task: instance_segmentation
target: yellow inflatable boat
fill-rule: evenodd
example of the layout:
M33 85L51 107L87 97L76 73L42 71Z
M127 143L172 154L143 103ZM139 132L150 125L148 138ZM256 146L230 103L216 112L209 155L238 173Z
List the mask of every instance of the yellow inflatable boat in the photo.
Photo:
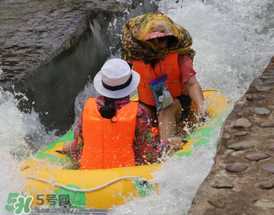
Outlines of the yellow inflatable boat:
M103 209L109 209L113 207L124 203L134 198L149 195L149 193L161 189L156 185L150 182L153 177L154 172L161 168L161 164L156 164L140 166L109 169L87 170L80 170L66 169L63 167L70 163L70 159L66 156L55 151L60 150L65 142L73 140L73 134L71 131L39 151L31 158L23 162L21 166L21 171L26 180L24 191L25 194L33 197L32 207L64 207ZM203 125L195 130L193 133L186 137L187 142L180 151L176 152L174 156L190 156L194 147L203 144L207 144L210 138L222 124L226 113L230 110L228 101L225 97L215 90L205 90L204 95L208 105L208 111L210 119Z

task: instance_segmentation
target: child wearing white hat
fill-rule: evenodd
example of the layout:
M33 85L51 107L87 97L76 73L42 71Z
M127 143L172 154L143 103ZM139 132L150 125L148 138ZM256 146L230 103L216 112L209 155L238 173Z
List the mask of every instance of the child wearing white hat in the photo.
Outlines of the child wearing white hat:
M90 98L86 101L78 126L75 130L75 140L63 149L70 154L74 161L76 161L82 169L110 168L143 164L156 162L160 156L162 150L160 144L157 126L153 125L153 117L150 111L144 106L136 102L130 101L130 95L137 89L140 79L139 74L130 68L127 62L118 58L107 60L95 77L93 82L95 90L101 95L96 98ZM98 151L105 153L97 149L101 147L109 153L98 158ZM102 162L102 157L108 159Z

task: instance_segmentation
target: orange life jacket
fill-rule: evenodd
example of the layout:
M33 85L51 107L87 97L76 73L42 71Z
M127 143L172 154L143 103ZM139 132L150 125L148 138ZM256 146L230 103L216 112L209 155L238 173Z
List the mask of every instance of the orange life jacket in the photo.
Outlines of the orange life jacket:
M135 133L136 119L138 103L136 102L131 102L118 110L116 116L112 119L103 118L97 109L96 101L92 98L89 98L86 103L83 112L83 125L82 129L84 146L83 147L80 163L80 169L87 169L112 168L130 166L135 166L135 159L133 145Z
M144 103L150 105L155 106L155 102L150 86L150 82L158 78L162 75L166 74L167 78L166 85L172 96L175 97L182 95L183 86L182 81L182 75L179 67L179 63L178 59L179 55L176 53L169 53L166 57L161 60L153 68L150 64L146 64L141 60L136 60L132 61L133 69L140 74L141 79L138 88L138 92L139 100Z

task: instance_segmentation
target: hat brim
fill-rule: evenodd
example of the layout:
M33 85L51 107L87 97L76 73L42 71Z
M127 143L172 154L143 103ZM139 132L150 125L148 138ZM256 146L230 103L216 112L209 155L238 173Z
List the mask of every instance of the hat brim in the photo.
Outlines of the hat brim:
M171 33L155 32L151 32L153 33L149 33L145 39L146 41L149 40L157 38L160 38L169 36L173 36L173 34Z
M140 79L140 75L136 72L134 70L130 70L132 71L132 79L129 85L126 87L120 90L116 90L114 91L106 89L103 85L102 80L102 76L100 72L97 73L94 78L93 82L95 90L101 95L110 98L115 98L113 99L121 98L125 97L129 95L137 89Z

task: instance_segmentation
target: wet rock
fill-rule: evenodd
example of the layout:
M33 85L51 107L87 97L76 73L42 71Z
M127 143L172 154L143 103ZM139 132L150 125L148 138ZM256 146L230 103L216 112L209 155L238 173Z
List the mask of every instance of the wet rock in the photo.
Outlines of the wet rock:
M256 107L255 109L254 107L254 112L259 115L268 115L272 112L268 109L263 107Z
M261 168L266 171L274 174L274 163L266 163L262 165Z
M251 148L259 142L255 140L245 140L243 141L238 142L231 144L227 145L228 150L229 149L238 150L243 150Z
M247 169L248 168L248 164L239 162L234 162L236 163L231 163L226 165L225 168L228 172L237 173L241 172Z
M255 206L265 209L273 209L274 207L274 202L270 200L266 199L262 199L257 201L256 200Z
M247 159L251 161L257 161L269 158L271 156L262 152L251 152L253 153L249 153L244 157Z
M246 118L242 118L238 119L234 122L232 126L234 127L232 128L248 128L252 126L252 123Z

